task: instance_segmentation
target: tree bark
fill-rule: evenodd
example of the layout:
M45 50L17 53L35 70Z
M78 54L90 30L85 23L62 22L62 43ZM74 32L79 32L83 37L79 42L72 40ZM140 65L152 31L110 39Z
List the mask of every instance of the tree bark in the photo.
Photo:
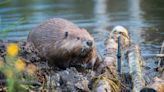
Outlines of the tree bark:
M129 50L128 57L129 65L130 73L132 77L133 87L133 92L139 92L145 85L144 79L142 75L141 66L142 62L141 59L139 46L135 45L132 45Z

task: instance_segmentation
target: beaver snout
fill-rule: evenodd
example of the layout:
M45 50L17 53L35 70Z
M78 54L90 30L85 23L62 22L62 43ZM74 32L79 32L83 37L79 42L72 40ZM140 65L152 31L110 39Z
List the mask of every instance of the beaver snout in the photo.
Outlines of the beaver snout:
M93 41L89 40L83 42L83 47L81 51L81 56L86 56L90 51L91 53L91 51L93 47Z
M91 47L93 43L90 39L89 41L86 42L87 45Z
M83 42L83 49L92 49L93 45L93 41L91 40L86 40L84 41Z

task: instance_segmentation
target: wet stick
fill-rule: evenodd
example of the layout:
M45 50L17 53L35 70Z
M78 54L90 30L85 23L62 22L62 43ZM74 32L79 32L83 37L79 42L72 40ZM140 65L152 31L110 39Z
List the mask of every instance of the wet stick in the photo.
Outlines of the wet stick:
M141 66L141 62L140 51L139 46L136 45L132 45L130 48L128 55L129 65L130 73L132 77L133 87L133 92L139 92L145 85L144 79L142 75Z

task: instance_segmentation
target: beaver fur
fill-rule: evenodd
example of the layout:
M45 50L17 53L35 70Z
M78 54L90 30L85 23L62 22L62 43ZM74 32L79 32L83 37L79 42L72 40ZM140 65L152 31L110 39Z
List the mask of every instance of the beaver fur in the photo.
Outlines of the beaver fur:
M59 67L61 68L65 68L70 66L79 65L87 67L85 66L93 66L97 58L96 49L93 37L84 29L81 29L77 26L71 22L67 20L59 18L52 18L54 19L50 19L44 22L32 30L29 34L27 41L33 44L38 51L39 51L40 55L48 60L49 65L54 66L54 65Z

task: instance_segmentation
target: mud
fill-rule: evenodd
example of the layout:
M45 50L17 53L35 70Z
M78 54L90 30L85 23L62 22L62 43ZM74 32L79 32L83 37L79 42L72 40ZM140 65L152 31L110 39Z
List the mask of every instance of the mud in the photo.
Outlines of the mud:
M37 69L36 73L32 76L36 76L35 80L30 80L32 81L30 84L29 90L38 91L60 92L91 92L90 87L89 85L92 79L96 76L96 72L91 69L87 69L71 67L66 69L67 70L63 70L56 67L49 67L47 61L43 58L40 57L38 53L39 53L32 45L25 42L14 42L18 44L20 49L19 54L18 56L22 58L23 58L27 65L30 64L36 65ZM159 75L159 72L155 70L155 68L150 65L149 65L151 61L154 61L154 59L148 59L144 58L143 67L144 74L149 76L144 76L146 81L146 84L150 84L155 76ZM122 92L130 92L132 87L131 78L132 77L128 74L126 73L120 76L125 79L121 79L122 82L124 86L124 88ZM5 61L6 51L6 47L9 42L6 42L0 41L0 59L3 61ZM0 77L1 85L0 83L1 90L5 90L5 77L1 72ZM25 72L21 73L25 76L27 75Z

